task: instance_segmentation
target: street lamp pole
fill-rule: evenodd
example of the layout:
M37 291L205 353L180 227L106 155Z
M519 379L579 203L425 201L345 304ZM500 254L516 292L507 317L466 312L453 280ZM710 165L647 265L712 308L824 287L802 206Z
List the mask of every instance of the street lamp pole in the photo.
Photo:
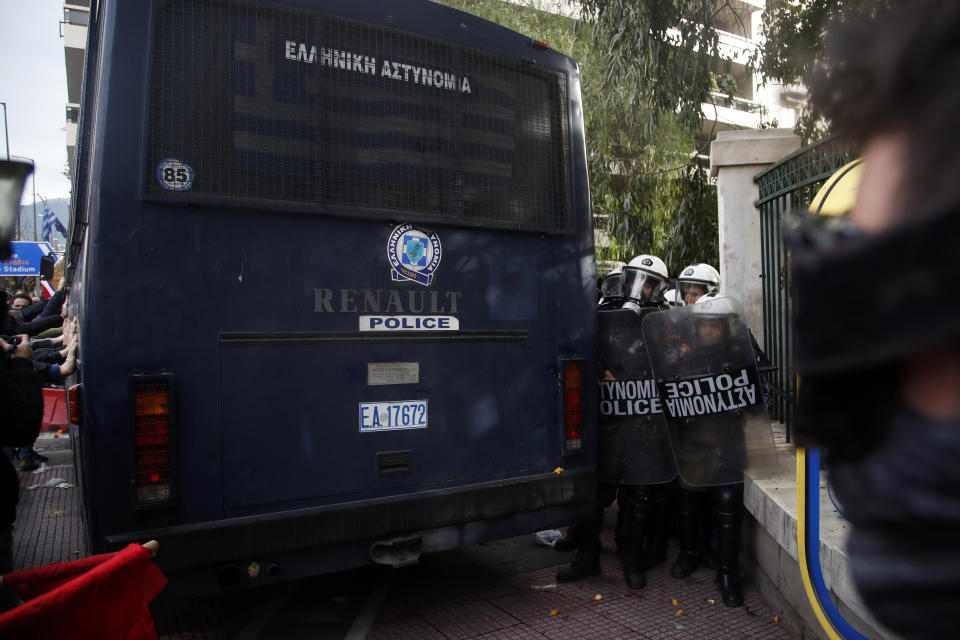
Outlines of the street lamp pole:
M36 210L36 196L37 198L35 179L36 165L34 159L19 156L15 156L18 160L30 163L32 168L31 173L31 180L33 196L33 219L34 241L38 241L37 224L36 219L37 215ZM17 220L17 240L23 240L23 230L20 224L20 217L18 213Z
M5 102L0 102L3 106L4 120L4 125L6 148L6 152L7 160L10 161L9 146L9 140L7 120L7 106Z
M36 187L35 182L36 168L34 163L33 171L31 175L31 179L33 190L33 212L34 242L38 241L37 224L36 199Z
M48 208L47 200L41 193L37 193L36 196L39 199L45 213ZM41 220L40 225L41 230L40 232L40 236L42 239L44 233L43 228L43 214L35 214L35 219L39 216ZM50 241L52 241L52 234L50 237Z

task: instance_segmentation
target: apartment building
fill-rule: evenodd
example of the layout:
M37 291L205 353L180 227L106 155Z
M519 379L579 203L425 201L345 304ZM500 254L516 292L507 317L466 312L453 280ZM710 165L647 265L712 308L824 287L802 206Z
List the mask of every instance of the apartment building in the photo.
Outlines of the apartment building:
M82 87L83 70L89 20L90 0L71 0L64 3L64 17L60 24L64 45L67 87L67 101L65 114L66 128L65 126L68 165L72 174L77 137L77 125L79 117Z

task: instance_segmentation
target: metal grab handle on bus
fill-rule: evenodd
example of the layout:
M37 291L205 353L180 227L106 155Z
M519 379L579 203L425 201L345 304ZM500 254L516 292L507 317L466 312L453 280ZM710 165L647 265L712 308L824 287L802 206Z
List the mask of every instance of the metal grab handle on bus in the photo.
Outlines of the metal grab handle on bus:
M155 540L151 540L141 545L151 553L151 559L155 558L158 552L159 548L159 542Z

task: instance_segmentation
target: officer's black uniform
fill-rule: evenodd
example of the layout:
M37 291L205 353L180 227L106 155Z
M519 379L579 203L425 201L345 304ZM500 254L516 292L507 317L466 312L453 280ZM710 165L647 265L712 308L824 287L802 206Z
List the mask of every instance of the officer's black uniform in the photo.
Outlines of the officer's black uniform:
M565 547L572 541L578 544L578 553L572 564L558 572L557 581L566 582L599 573L600 532L603 524L603 508L618 500L620 511L616 535L626 581L630 588L642 588L646 583L645 569L648 563L646 541L648 537L666 538L656 534L662 521L657 509L658 496L663 490L656 484L669 481L676 475L662 417L651 414L639 417L632 414L624 419L604 418L602 405L598 436L600 485L595 519L572 526ZM660 298L666 285L665 268L662 275L656 273L652 256L638 256L623 272L624 297L627 301L620 310L600 310L598 316L600 333L598 349L604 374L617 381L629 381L636 387L637 380L650 379L650 388L654 388L642 332L642 321L646 315L661 310Z
M677 452L680 481L677 516L679 533L680 553L670 572L676 578L686 577L696 569L703 556L701 549L709 535L710 527L714 525L718 544L716 560L717 580L725 606L742 606L743 598L739 580L738 548L743 509L743 493L742 472L748 463L746 452L743 416L737 411L715 413L699 419L669 420L672 444ZM657 359L675 364L670 369L684 377L723 374L735 370L730 363L737 363L737 370L745 363L756 362L748 341L731 339L731 322L740 322L734 315L719 313L698 313L699 305L680 312L693 314L693 335L688 336L685 344L678 346L664 345L673 351L655 354L654 370L658 369ZM720 323L722 338L717 333L707 342L699 336L699 322L706 319ZM709 491L712 504L713 517L709 517L710 506L703 505L704 490ZM648 339L658 334L647 330ZM664 368L655 372L661 377ZM716 300L715 307L724 304ZM702 506L708 512L702 515Z

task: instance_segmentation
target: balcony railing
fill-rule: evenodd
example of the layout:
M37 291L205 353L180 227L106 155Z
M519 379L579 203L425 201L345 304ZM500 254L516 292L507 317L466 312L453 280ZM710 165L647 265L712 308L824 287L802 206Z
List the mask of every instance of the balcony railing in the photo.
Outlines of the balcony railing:
M708 102L718 106L722 106L749 113L755 113L760 111L762 107L759 103L752 101L736 97L731 97L725 94L711 91Z

